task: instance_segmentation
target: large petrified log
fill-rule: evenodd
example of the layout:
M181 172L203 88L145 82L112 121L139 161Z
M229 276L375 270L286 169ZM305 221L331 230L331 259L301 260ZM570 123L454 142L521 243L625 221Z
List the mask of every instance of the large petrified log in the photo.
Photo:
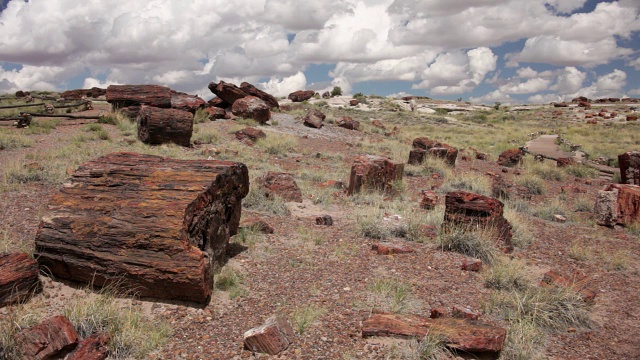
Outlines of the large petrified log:
M640 185L640 152L636 151L631 152L627 152L618 156L618 159L621 176L621 183L626 184L636 185Z
M445 199L445 213L442 227L446 229L454 227L470 228L479 227L488 229L493 231L497 239L503 242L505 251L513 251L512 240L511 226L507 220L503 217L503 203L496 199L478 194L461 191L447 193Z
M39 271L37 262L26 253L0 253L0 307L29 300L35 294L39 293L42 289L40 281L38 277Z
M190 141L193 130L193 114L189 112L175 109L164 109L146 106L143 106L140 110L137 117L138 133L138 138L144 143L152 145L158 145L168 143L174 143L186 147L190 146Z
M215 94L219 98L223 100L227 103L232 105L236 100L243 98L249 95L249 94L239 88L234 84L221 81L219 83L211 82L208 86L211 92Z
M171 108L180 110L187 111L193 114L200 108L204 108L206 104L204 100L197 96L186 94L186 93L171 91Z
M244 164L225 161L179 160L132 153L113 153L83 164L51 199L48 212L43 216L35 241L38 262L55 276L74 281L101 286L117 280L126 288L144 297L182 300L205 303L211 294L214 272L224 259L229 237L237 232L241 211L241 199L247 194L249 186L248 171Z
M253 85L247 82L242 82L239 88L249 95L257 97L264 101L271 108L279 108L279 104L275 97L257 88Z
M413 140L412 147L414 148L410 151L408 163L412 165L419 165L424 162L426 156L437 158L442 158L449 166L455 166L458 153L457 149L447 144L434 140L429 139L425 137L421 137Z
M311 90L303 91L305 90L300 90L293 92L288 95L288 99L289 99L293 102L301 102L309 99L313 97L315 93L315 91Z
M404 168L404 164L400 163L394 163L391 159L384 157L372 155L361 155L356 158L352 166L348 190L348 194L351 195L360 192L363 188L391 192L393 191L393 181L402 179Z
M147 105L162 108L171 108L172 92L168 87L156 85L111 85L107 88L106 97L107 102L111 103L114 109L118 109L122 107L141 105Z
M256 120L259 124L264 124L271 119L271 114L269 105L259 98L254 96L246 96L245 98L239 99L233 103L232 107L232 111L233 115L244 118L248 118Z
M433 319L412 315L384 314L374 314L362 323L362 337L381 336L388 336L414 338L422 339L427 334L439 335L443 337L446 345L451 348L466 352L476 353L483 352L498 352L502 349L506 336L506 329L488 325L475 321L443 317Z

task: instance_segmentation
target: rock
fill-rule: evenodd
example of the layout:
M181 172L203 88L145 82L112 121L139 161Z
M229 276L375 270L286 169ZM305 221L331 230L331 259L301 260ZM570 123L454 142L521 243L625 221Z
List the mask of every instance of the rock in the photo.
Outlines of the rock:
M108 345L111 340L110 335L106 333L100 334L93 334L79 342L75 350L72 352L67 360L105 360L109 353Z
M452 309L451 313L454 318L457 318L473 320L478 320L479 316L479 314L474 312L471 310L467 308L459 306L453 306Z
M349 102L349 105L352 106L357 106L359 104L359 100L355 99L351 99Z
M270 120L271 114L269 105L259 98L254 96L246 96L246 97L239 99L233 103L231 111L236 116L244 118L248 118L253 119L262 124L263 124Z
M387 255L400 254L413 253L415 250L409 247L395 244L387 243L378 243L372 245L372 250L376 251L378 255Z
M273 172L269 171L268 173L258 178L256 182L264 191L267 197L271 197L277 195L284 199L285 201L296 202L302 202L302 193L292 175L288 173L280 172Z
M441 307L437 308L432 308L430 311L430 317L431 319L435 319L444 317L448 316L448 313L446 309Z
M210 108L206 108L206 112L207 112L209 116L208 115L209 120L214 121L214 120L223 119L225 118L226 112L223 108L213 107L208 107Z
M621 179L621 183L626 184L636 185L640 185L640 152L636 151L631 152L627 152L618 156L618 160L620 171Z
M332 97L330 92L329 91L325 91L322 95L323 100L324 99L328 99Z
M618 189L617 204L617 223L626 226L631 226L629 225L640 223L640 186L635 185L617 184L609 184L608 189Z
M555 214L554 217L554 221L560 223L565 223L567 220L568 219L564 216L559 214Z
M585 101L581 101L583 100L579 101L578 106L581 107L582 107L586 109L584 110L591 109L591 104Z
M0 308L14 304L26 302L34 295L42 292L42 286L38 276L39 272L38 264L32 257L25 253L0 253Z
M444 159L447 164L451 166L455 166L455 162L458 154L458 150L446 144L423 137L413 139L412 147L414 148L410 151L408 163L414 165L420 165L424 160L425 156L429 156Z
M522 160L525 154L521 149L513 148L505 151L500 154L497 162L499 166L513 167L518 165L522 163Z
M553 103L554 107L558 108L561 107L565 107L569 106L565 103L567 102L562 102L560 103Z
M288 95L288 99L289 99L293 102L301 102L307 100L308 100L314 96L315 92L312 90L302 91L304 90L300 90L291 93Z
M187 111L193 114L200 108L204 108L206 104L204 100L197 96L191 95L184 93L179 92L171 91L171 108L184 111Z
M241 214L241 200L248 193L249 183L248 170L244 164L225 161L195 160L181 160L131 153L112 153L83 164L50 200L47 211L42 218L35 240L37 261L55 277L100 287L116 280L125 290L132 289L138 296L207 303L211 294L214 273L223 263L229 237L236 234Z
M38 325L25 329L15 335L15 340L24 359L40 359L63 358L65 354L77 347L78 335L72 323L65 316L54 316L44 321Z
M124 107L146 105L161 108L171 108L172 92L168 87L156 85L110 85L107 89L106 96L106 100L112 105L113 109L118 109Z
M464 259L460 267L460 269L464 271L468 271L477 272L481 270L482 266L482 260L478 259Z
M227 102L224 100L216 96L207 102L207 107L212 107L224 109L230 108L232 104Z
M362 155L355 158L351 171L349 186L347 192L350 195L360 192L364 189L371 190L379 190L389 192L393 191L393 182L401 180L403 175L404 168L404 164L398 163L394 163L391 159L384 157L372 155Z
M275 355L288 348L293 342L295 338L293 331L286 319L276 316L272 316L266 320L264 324L258 327L249 330L243 334L245 348L253 352L265 353L271 355Z
M268 105L270 109L275 108L279 108L279 104L275 97L257 88L253 85L247 82L242 82L240 85L240 89L249 95L252 96L258 97Z
M568 158L557 158L556 161L556 166L560 168L564 167L575 166L577 163L575 159L576 158L570 157Z
M243 140L257 141L257 140L262 138L266 138L266 135L262 130L251 127L248 127L241 130L235 132L235 135L237 139L242 141Z
M427 210L433 210L437 204L439 197L434 191L428 190L424 190L420 193L422 194L422 199L420 203L420 208Z
M266 234L273 234L275 229L262 219L252 218L242 220L240 224L240 228L248 228L261 233Z
M554 270L551 270L543 275L543 279L541 281L541 286L549 286L566 287L580 294L584 302L592 302L596 296L596 292L588 287L588 279L584 275L574 271L571 280Z
M329 226L333 225L333 220L331 216L329 215L322 215L324 216L320 216L316 217L315 221L317 225L320 225Z
M227 83L223 81L218 82L220 83L211 82L208 86L211 92L228 104L233 105L236 101L245 97L250 95L235 85L231 83Z
M69 100L80 100L84 97L91 98L97 98L106 95L107 90L96 87L89 89L82 89L68 90L61 93L59 97Z
M372 120L371 125L378 128L385 130L386 128L382 123L380 120Z
M627 115L626 117L626 121L636 121L638 120L638 116L636 115Z
M503 216L503 203L496 199L478 194L460 191L446 193L445 201L445 211L444 220L442 227L446 229L453 227L473 228L478 227L489 229L493 231L497 240L502 242L505 251L512 251L513 247L511 240L512 236L510 223Z
M617 203L618 189L613 188L608 190L600 190L597 195L594 207L594 212L597 225L606 226L613 226L617 223L618 213Z
M358 121L354 120L350 117L346 116L343 116L339 121L338 119L337 125L340 127L352 130L359 130L360 123Z
M502 349L506 336L506 329L484 324L466 319L459 319L442 317L433 319L425 318L415 315L383 314L374 314L362 323L362 337L381 336L389 336L421 339L428 333L442 336L447 347L464 352L476 353L493 352L497 353Z
M157 145L169 143L174 143L182 146L189 147L193 129L193 114L185 111L174 109L165 109L147 106L143 106L140 110L137 118L138 132L138 139L146 144L153 145Z
M586 123L591 125L595 125L598 124L598 121L594 119L590 119L589 121L588 119Z
M303 120L304 125L310 127L320 129L323 125L323 121L326 117L327 116L320 111L316 109L309 109L305 115L302 120Z

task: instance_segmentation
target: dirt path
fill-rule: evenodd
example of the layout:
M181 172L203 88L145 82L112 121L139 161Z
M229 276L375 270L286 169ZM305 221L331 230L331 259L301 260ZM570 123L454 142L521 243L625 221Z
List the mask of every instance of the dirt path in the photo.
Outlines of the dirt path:
M529 151L534 154L540 154L552 158L565 158L575 156L571 153L565 152L561 150L556 141L558 136L556 135L542 135L537 138L526 143L526 145Z

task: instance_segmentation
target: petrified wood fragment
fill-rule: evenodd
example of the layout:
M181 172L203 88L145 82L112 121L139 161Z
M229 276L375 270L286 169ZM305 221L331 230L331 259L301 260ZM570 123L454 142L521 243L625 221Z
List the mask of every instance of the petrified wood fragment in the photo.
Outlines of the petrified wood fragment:
M144 297L182 300L206 303L211 293L214 272L224 259L229 237L237 232L241 211L241 199L247 194L249 186L248 171L244 164L225 161L178 160L133 153L113 153L83 164L51 199L48 212L43 216L35 241L38 262L55 276L74 281L101 286L117 280L126 288Z
M107 88L106 95L106 100L111 104L113 109L117 109L123 107L141 105L146 105L163 108L171 108L172 102L172 92L168 87L156 85L111 85Z
M193 130L193 116L190 112L174 109L165 109L143 106L140 111L137 118L138 130L138 138L144 143L152 145L158 145L168 143L174 143L186 147L190 146L190 141Z
M26 253L0 253L0 307L29 300L35 294L39 293L42 289L40 281L38 277L39 271L37 262Z
M389 192L393 192L393 182L402 179L404 168L404 164L400 163L394 163L391 159L384 157L372 155L361 155L356 158L352 166L348 190L348 194L351 195L360 192L363 188L371 190L380 190Z

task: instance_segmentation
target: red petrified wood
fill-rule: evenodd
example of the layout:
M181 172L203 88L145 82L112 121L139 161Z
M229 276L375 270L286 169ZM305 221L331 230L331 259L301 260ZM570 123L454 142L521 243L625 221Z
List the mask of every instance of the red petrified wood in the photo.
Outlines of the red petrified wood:
M277 195L287 201L298 202L302 202L302 193L291 174L282 172L270 172L257 179L257 184L264 190L266 197Z
M251 329L244 333L244 344L245 348L251 351L265 353L271 355L276 355L290 346L293 342L295 338L293 331L286 319L276 316L272 316L266 320L264 324L258 327Z
M102 360L106 359L109 353L108 345L111 340L109 334L92 334L92 335L80 341L76 349L69 356L68 360Z
M517 166L521 163L523 158L525 154L522 150L515 148L506 150L500 154L497 163L502 166L511 167Z
M172 102L172 92L168 87L156 85L111 85L107 88L106 95L106 100L111 103L113 108L116 109L129 106L134 106L145 105L162 108L171 108Z
M124 288L141 296L206 303L210 297L214 272L224 259L229 237L236 233L241 214L241 200L248 192L249 185L248 170L244 164L225 161L179 160L132 153L113 153L83 164L51 199L48 212L43 216L35 241L37 261L53 275L64 279L102 286L113 280L120 282Z
M22 302L29 300L35 294L41 292L42 288L40 281L38 277L39 271L37 262L26 253L0 253L0 307Z
M15 335L15 340L19 345L21 353L24 359L48 359L56 357L61 357L77 346L78 339L78 335L73 325L68 319L63 316L55 316L46 320L40 324L23 330Z
M367 189L387 191L389 192L393 190L392 182L398 180L402 179L404 168L404 164L399 163L395 163L388 158L379 156L369 155L361 155L356 158L352 166L351 171L348 193L350 195L360 192L363 188Z
M269 105L259 98L254 96L247 96L237 100L233 103L232 107L232 111L233 115L244 118L254 119L261 124L263 124L270 120L271 114Z
M142 106L137 118L138 130L138 137L144 144L157 145L168 143L173 143L186 147L190 146L190 141L193 130L193 116L190 112L173 109L164 109L146 106Z
M289 99L293 102L301 102L309 99L314 96L315 92L312 90L302 91L304 90L301 90L290 93L288 96L288 100Z
M636 151L631 152L627 152L618 156L618 159L621 176L621 183L626 184L636 185L640 185L640 152Z

